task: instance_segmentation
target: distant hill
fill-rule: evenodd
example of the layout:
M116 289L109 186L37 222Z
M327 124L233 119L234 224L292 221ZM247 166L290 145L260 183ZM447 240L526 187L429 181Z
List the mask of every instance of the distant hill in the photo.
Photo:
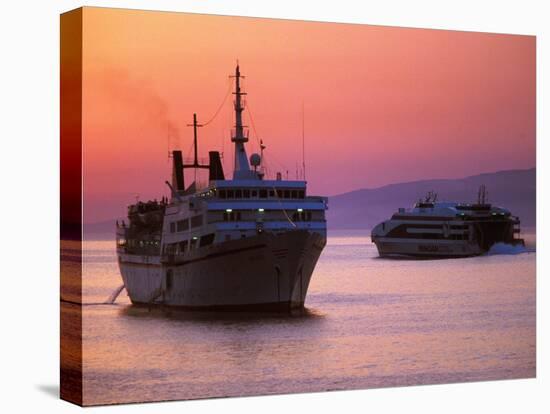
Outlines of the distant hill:
M329 198L329 209L327 213L328 227L335 229L369 229L384 220L389 218L399 207L410 207L420 198L425 196L428 191L434 191L438 193L438 200L443 201L472 202L476 201L478 189L482 183L487 187L489 203L509 209L513 214L519 216L523 227L534 227L536 222L536 168L524 170L511 170L482 174L460 179L446 179L426 180L394 184L372 189L362 189L335 196Z

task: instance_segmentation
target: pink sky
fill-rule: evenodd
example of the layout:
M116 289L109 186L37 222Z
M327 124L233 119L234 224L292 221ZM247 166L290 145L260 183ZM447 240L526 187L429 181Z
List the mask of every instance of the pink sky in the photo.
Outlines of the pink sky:
M328 195L398 182L435 178L453 178L506 169L535 167L535 37L523 36L261 19L105 9L84 8L84 161L85 221L90 222L123 216L127 205L139 194L142 200L168 194L163 181L169 178L170 166L167 158L168 136L172 135L170 146L175 148L178 134L182 150L189 151L193 131L186 126L196 111L201 122L211 117L227 91L228 79L238 58L246 79L244 85L257 132L267 145L266 157L270 173L288 169L290 178L294 178L297 163L301 163L301 108L304 101L307 175L310 194ZM227 175L232 159L229 132L233 121L229 99L219 116L200 132L199 156L206 157L208 150L223 150ZM255 137L248 146L249 154L258 149ZM250 118L245 111L245 123L250 125Z

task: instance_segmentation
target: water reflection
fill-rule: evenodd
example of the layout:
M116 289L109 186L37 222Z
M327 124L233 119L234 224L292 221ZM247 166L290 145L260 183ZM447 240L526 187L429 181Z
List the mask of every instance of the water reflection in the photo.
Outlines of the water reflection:
M430 261L376 259L377 255L365 232L360 238L356 231L352 238L343 234L331 238L316 269L306 301L306 309L288 314L264 312L202 312L155 306L133 306L124 291L114 305L83 306L86 399L90 404L297 392L525 377L534 376L536 364L535 317L535 253ZM102 303L121 284L112 242L94 242L87 259L83 290L84 303Z
M132 305L125 306L119 310L119 315L132 318L155 319L169 320L177 322L192 322L216 325L241 325L246 324L252 326L256 324L295 324L320 322L324 319L325 315L317 309L310 308L298 309L294 309L288 312L283 312L223 311L201 311L181 309L158 305L151 306L143 305Z

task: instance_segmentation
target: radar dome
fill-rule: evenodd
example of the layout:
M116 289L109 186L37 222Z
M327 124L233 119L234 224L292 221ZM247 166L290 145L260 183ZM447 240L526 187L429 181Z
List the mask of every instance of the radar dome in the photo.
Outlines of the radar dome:
M252 166L256 167L260 165L261 161L261 157L259 154L255 153L252 153L250 157L250 162Z

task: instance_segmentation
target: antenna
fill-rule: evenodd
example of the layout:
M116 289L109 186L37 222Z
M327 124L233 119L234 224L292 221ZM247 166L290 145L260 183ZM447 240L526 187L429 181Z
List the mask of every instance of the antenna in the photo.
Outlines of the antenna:
M167 155L168 153L167 159L168 163L170 162L171 154L171 149L170 134L168 134L167 137Z
M264 151L266 148L266 146L264 144L262 139L260 139L260 171L265 174L266 174L264 163Z
M481 184L478 191L478 204L485 204L488 198L487 195L488 193L484 184Z
M305 155L305 115L304 102L302 99L302 167L303 179L305 182L306 178L306 174Z

